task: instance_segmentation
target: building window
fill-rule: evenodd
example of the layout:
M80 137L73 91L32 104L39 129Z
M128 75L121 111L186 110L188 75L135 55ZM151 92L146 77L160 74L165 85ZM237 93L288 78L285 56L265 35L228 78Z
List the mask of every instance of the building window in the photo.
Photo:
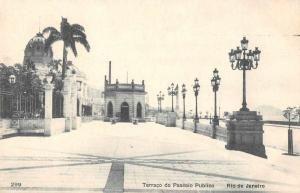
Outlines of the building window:
M107 116L109 117L113 117L113 106L111 102L109 102L107 106Z
M137 104L137 118L142 118L142 106L140 102Z

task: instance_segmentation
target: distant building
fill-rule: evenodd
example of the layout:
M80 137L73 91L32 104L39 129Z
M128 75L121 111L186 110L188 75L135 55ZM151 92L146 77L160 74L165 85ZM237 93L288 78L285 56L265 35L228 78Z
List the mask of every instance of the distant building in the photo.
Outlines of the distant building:
M115 83L111 83L111 62L109 62L109 76L108 81L105 75L104 97L105 115L107 120L110 118L115 117L124 122L128 122L136 118L144 122L145 116L145 96L146 94L144 81L140 84L136 84L133 79L130 83L119 83L117 78Z
M87 81L86 74L81 71L74 65L73 65L71 61L68 61L68 68L75 71L76 73L76 78L78 90L78 98L77 105L79 105L79 101L81 98L81 115L84 116L99 116L103 115L103 108L104 98L101 90L88 86ZM79 107L77 107L77 115L79 115Z
M98 118L102 118L104 115L104 94L102 90L90 87L87 87L87 96L85 101L83 101L83 106L88 105L86 106L91 106L91 112L90 112L93 117ZM83 112L83 116L85 113L86 112Z

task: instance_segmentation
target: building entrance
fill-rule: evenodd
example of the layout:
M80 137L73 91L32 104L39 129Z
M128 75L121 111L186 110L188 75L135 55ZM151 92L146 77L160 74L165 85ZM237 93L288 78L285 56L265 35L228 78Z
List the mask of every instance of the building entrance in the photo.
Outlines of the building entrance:
M120 116L121 121L126 122L130 121L129 120L129 106L127 102L123 102L121 105L121 116L120 114L121 118Z

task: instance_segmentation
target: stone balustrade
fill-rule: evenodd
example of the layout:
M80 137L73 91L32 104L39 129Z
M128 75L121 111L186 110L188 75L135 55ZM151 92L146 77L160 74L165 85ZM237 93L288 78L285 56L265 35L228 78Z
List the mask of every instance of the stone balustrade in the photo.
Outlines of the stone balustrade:
M105 91L130 91L141 92L145 92L145 86L142 84L110 84L105 86Z
M165 113L158 113L156 116L156 123L158 123L164 125L168 127L175 127L176 125L176 112L169 112Z
M204 135L209 137L213 137L217 139L222 141L226 141L227 139L227 129L223 127L219 126L216 126L215 129L215 134L212 132L214 132L213 128L214 129L212 125L205 124L201 123L201 121L195 125L194 121L191 119L183 121L182 119L177 119L176 122L176 126L183 129L187 130Z

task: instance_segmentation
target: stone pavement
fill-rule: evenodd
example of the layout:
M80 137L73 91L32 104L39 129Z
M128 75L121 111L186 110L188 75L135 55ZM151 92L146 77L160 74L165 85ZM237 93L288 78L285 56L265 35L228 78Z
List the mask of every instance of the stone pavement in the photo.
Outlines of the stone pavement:
M176 128L166 127L153 123L140 123L136 125L128 123L118 123L114 125L98 121L83 124L79 130L50 137L15 137L0 141L0 192L110 192L116 193L121 192L139 193L146 192L230 192L253 191L270 192L274 191L283 192L300 192L300 172L299 168L300 156L285 156L281 150L267 148L268 160L241 152L224 150L225 143L211 138ZM247 184L256 185L247 188Z

